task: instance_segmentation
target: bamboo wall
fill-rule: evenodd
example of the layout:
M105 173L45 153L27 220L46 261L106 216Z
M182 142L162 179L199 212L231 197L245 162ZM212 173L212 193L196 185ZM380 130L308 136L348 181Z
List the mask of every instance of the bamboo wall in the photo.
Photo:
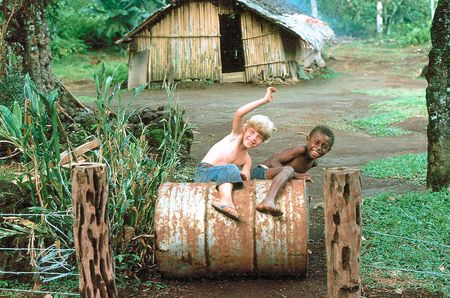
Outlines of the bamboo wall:
M302 40L296 36L293 36L292 34L282 33L282 39L285 55L287 72L289 73L292 78L299 78L298 72L303 66L302 56L304 50Z
M135 47L138 52L148 49L150 50L150 55L148 67L148 81L162 81L169 69L168 75L175 80L194 79L199 78L204 79L219 80L221 73L220 50L220 33L218 11L217 7L208 2L191 2L175 8L169 12L166 16L150 28L142 31L135 39Z
M217 6L210 2L190 2L174 8L152 26L144 30L135 36L130 48L130 59L142 51L149 50L149 58L148 65L142 67L148 67L146 76L139 76L149 81L163 81L167 73L168 80L203 79L220 80L222 72L220 48L220 29L219 14L228 14L233 13L232 0L219 0ZM257 80L266 80L273 77L296 77L297 69L302 65L307 53L301 39L283 31L276 25L245 9L241 15L241 22L242 38L244 53L246 81ZM130 77L140 77L131 72L139 71L136 66L134 70L130 68Z
M253 79L265 80L271 77L285 77L287 73L286 64L286 59L280 32L279 28L273 24L246 10L241 16L241 23L245 61L246 75L247 82Z

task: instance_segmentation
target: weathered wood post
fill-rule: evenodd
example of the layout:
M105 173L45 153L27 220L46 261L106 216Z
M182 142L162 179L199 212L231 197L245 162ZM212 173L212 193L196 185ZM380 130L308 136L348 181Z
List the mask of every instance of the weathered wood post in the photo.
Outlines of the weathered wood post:
M79 163L72 166L72 204L74 216L74 239L78 266L80 275L79 280L80 284L79 289L81 297L117 297L113 259L110 245L109 226L109 222L107 214L108 190L108 185L106 179L106 165L97 163Z
M327 262L327 297L331 298L342 297L361 297L360 262L361 228L361 207L362 201L361 190L360 173L359 169L351 168L332 168L326 170L324 185L324 197L325 227Z

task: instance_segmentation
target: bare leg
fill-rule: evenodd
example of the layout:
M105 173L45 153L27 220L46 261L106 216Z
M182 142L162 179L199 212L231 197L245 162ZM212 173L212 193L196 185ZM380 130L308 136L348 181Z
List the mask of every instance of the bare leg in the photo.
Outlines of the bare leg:
M233 219L239 221L239 216L237 211L233 202L232 196L233 184L231 183L224 183L220 185L219 184L218 190L219 188L219 194L220 198L218 202L213 202L212 205L216 210Z
M289 166L284 167L274 168L269 168L266 173L267 179L273 179L272 183L267 193L265 198L256 208L259 212L271 214L273 216L280 216L283 214L281 210L275 206L275 200L278 194L281 190L286 184L292 178L294 174L294 169Z

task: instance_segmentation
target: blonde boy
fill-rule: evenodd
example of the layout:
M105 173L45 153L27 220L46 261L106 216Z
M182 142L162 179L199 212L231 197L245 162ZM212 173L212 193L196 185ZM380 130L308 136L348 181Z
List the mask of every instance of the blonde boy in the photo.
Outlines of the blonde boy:
M267 141L270 137L274 126L272 121L267 116L257 115L253 116L244 124L244 116L258 107L263 105L272 101L272 94L277 90L273 87L268 87L264 97L258 100L253 101L237 109L234 115L231 133L215 144L211 148L199 164L196 173L195 182L204 182L215 181L219 192L220 200L211 204L216 210L237 221L241 220L233 202L232 193L233 189L238 189L243 187L243 180L249 180L252 163L248 150L258 146L263 142Z

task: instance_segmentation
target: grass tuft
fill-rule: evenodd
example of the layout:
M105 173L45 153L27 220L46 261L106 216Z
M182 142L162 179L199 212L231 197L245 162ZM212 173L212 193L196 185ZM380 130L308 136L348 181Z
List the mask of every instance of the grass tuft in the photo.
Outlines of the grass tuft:
M448 213L448 207L450 203L450 194L447 190L440 192L410 193L401 195L383 194L365 199L363 211L364 235L365 239L362 243L361 266L363 281L370 286L386 285L386 281L390 281L388 287L413 288L425 288L432 291L444 291L445 295L450 295L450 290L448 282L450 263L449 244L450 223Z
M371 96L382 97L396 97L395 99L384 101L369 105L369 110L373 113L369 116L352 121L352 124L358 128L363 130L370 135L379 136L396 136L410 133L397 127L392 127L392 125L406 120L409 118L416 116L426 116L427 114L425 100L425 94L424 90L401 89L377 89L373 90L357 90L355 92Z
M418 154L407 154L371 161L364 166L363 165L362 171L365 176L384 179L388 178L409 179L418 184L424 184L426 179L427 165L427 153L420 153Z

